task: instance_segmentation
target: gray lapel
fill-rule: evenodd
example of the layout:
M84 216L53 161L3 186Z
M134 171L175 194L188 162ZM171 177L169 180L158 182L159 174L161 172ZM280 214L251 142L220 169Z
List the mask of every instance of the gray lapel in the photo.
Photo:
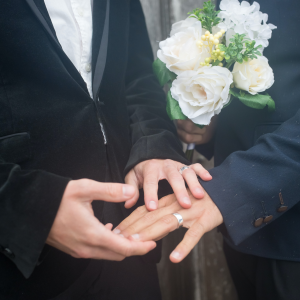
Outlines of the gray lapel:
M100 86L102 81L107 59L108 41L109 30L110 8L110 0L106 0L106 10L104 26L101 42L98 56L96 62L93 79L93 94L94 100L96 100L98 96Z

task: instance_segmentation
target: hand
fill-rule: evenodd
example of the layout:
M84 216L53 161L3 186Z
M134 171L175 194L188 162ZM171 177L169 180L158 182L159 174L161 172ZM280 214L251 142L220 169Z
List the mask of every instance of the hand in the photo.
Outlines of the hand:
M129 172L125 178L125 182L135 187L136 191L136 197L130 200L126 201L125 207L128 208L132 207L138 200L138 189L143 187L146 207L150 211L157 209L158 201L158 197L157 193L159 180L167 179L173 190L181 206L188 209L191 205L191 201L185 185L185 181L187 183L193 196L200 199L204 196L204 192L198 180L196 175L200 176L202 180L207 181L213 179L212 178L208 171L203 168L201 164L197 164L191 165L189 169L183 171L182 175L178 172L184 165L178 162L171 160L162 160L154 159L152 160L144 161L137 165Z
M211 121L211 123L203 128L202 129L198 127L190 120L176 120L177 128L177 132L181 140L187 144L194 143L197 145L208 143L212 138L214 134L216 128L217 122L217 116L214 116Z
M76 258L87 258L113 260L119 261L128 256L137 255L143 255L156 247L155 242L140 242L130 241L111 232L112 224L102 225L95 216L91 204L93 200L99 199L109 202L122 202L130 199L135 196L135 189L128 185L113 183L101 183L83 178L82 180L70 181L66 188L56 217L46 242L48 244Z
M178 221L172 214L176 212L182 215L184 221L182 226L189 228L180 244L175 249L170 256L170 260L175 263L182 261L189 253L199 241L204 234L223 223L223 218L219 210L207 193L205 193L205 197L199 201L191 196L192 202L192 207L188 209L182 209L178 203L174 194L165 197L159 200L159 207L156 211L148 212L145 206L138 208L117 227L114 232L132 240L141 241L159 240L171 232L178 228Z

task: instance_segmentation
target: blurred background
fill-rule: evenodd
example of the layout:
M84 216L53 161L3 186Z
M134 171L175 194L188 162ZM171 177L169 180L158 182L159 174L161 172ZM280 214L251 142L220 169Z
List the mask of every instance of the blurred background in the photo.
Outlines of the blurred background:
M182 239L185 233L185 229L180 229L172 233L163 240L163 257L158 267L160 283L162 291L163 300L237 300L236 292L230 276L223 252L223 243L222 236L216 229L206 234L188 257L181 264L172 264L169 260L169 255L175 247ZM140 0L142 4L145 16L152 47L155 59L159 41L166 39L169 35L172 24L187 17L187 13L198 7L202 8L204 0ZM209 169L213 167L213 160L207 161L200 153L195 153L193 160L202 164L205 168Z

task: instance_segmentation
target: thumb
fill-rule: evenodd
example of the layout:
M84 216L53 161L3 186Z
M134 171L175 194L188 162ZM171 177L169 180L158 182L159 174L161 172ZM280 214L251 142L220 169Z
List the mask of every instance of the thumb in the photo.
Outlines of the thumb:
M136 189L132 186L127 184L115 183L103 183L91 180L87 180L83 179L77 181L77 187L79 191L79 196L84 199L88 201L98 200L102 200L108 202L115 202L117 203L127 201L137 197L136 193Z
M131 186L135 189L136 194L135 195L132 199L126 201L125 206L125 208L129 209L130 208L134 206L138 200L139 196L139 183L135 173L134 170L131 170L127 175L125 178L125 183Z

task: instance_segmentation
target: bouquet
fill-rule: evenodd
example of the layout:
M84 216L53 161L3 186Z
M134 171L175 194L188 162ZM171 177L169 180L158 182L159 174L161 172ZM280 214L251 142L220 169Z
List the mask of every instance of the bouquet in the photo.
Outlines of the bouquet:
M162 87L167 84L170 89L167 95L167 112L171 120L188 119L201 128L209 124L213 116L219 114L223 108L229 105L234 97L252 109L262 109L267 106L269 111L273 111L275 107L274 100L265 92L274 84L274 75L267 58L263 56L263 51L272 35L272 30L277 27L267 23L268 15L260 12L260 5L255 1L251 6L247 1L240 2L236 0L222 0L220 4L220 11L215 11L214 5L209 1L205 2L202 9L194 9L186 19L172 25L170 37L159 43L159 49L157 53L157 59L153 64L153 69ZM187 154L190 160L195 145L189 144Z

